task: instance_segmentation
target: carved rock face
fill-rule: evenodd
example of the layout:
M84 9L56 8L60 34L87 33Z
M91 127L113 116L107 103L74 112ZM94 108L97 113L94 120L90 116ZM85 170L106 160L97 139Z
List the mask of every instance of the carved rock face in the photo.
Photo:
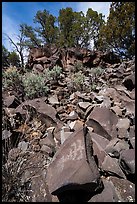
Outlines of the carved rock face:
M92 151L92 147L90 143L90 137L89 133L86 133L82 127L80 130L76 131L69 136L65 141L58 151L54 156L52 161L48 169L47 182L48 182L49 190L53 195L57 195L62 192L70 190L84 190L88 192L94 192L99 186L99 179L100 177L98 169L94 159Z

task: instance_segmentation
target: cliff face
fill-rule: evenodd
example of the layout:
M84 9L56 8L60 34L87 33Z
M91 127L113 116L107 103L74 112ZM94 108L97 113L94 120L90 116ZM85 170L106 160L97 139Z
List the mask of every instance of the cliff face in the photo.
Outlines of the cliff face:
M52 46L45 48L35 48L30 51L28 62L28 66L31 72L43 74L44 70L48 68L51 70L56 65L62 67L62 71L58 80L48 80L47 85L51 88L46 96L27 100L23 97L23 101L19 100L18 95L15 90L3 93L3 113L2 117L3 121L2 137L3 163L2 167L3 191L3 201L47 202L72 201L105 202L135 202L135 60L121 62L117 56L112 53L105 53L76 48L60 49ZM81 76L85 76L83 81L81 81Z
M49 46L51 47L39 48L34 48L30 50L30 52L28 60L28 65L31 69L35 69L43 71L44 69L49 68L53 68L53 66L58 65L62 67L63 67L64 70L69 70L70 68L70 66L74 66L74 64L80 62L85 66L90 67L94 67L99 65L103 65L107 63L112 64L119 63L120 61L119 57L114 54L115 53L109 52L104 53L100 51L92 51L82 48L68 48L60 49L54 46Z

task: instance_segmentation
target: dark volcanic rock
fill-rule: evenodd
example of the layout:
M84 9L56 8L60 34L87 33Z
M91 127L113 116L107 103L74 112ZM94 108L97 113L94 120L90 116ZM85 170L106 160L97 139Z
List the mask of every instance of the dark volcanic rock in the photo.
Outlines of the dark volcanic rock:
M114 177L109 177L109 181L111 181L115 187L115 189L119 198L119 201L124 202L135 202L135 185L129 181L125 179L121 179Z
M103 180L104 188L102 192L92 197L88 202L102 202L100 203L105 202L118 202L119 199L117 193L113 184L113 183L105 179L101 179Z
M123 83L128 90L131 91L135 88L135 74L133 74L131 75L126 77L123 81Z
M56 154L55 154L53 159L48 169L48 172L47 179L50 192L54 195L58 195L59 194L68 191L68 192L71 190L75 192L75 190L83 190L87 192L91 192L93 193L100 187L99 182L100 175L93 157L92 148L91 144L90 143L90 136L87 135L90 133L83 132L83 128L75 132L69 136L69 137L60 148ZM87 141L85 145L85 136Z
M120 159L119 157L120 165L120 166L127 176L128 175L135 175L135 149L129 149L127 150L123 150L120 154Z
M114 157L119 158L120 154L121 151L124 150L129 149L129 146L127 142L125 141L119 140L118 138L114 138L114 140L113 138L107 146L106 146L105 150L110 156Z
M4 98L4 105L9 108L16 108L20 103L18 99L13 95L9 96L8 96Z
M108 155L109 156L106 156L102 165L102 169L109 174L111 174L122 178L126 178L123 172L119 166L118 159L114 158L112 158Z
M116 115L111 111L108 109L104 107L95 107L91 113L90 114L88 118L86 123L88 127L89 126L93 127L95 133L99 134L105 137L110 140L110 139L115 137L116 135L116 125L118 121L118 119Z

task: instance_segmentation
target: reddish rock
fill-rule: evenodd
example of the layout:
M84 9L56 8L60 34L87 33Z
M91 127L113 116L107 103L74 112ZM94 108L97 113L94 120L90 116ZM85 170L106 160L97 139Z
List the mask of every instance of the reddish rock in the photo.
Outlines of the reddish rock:
M9 108L16 108L20 103L18 99L13 95L9 96L8 96L4 98L4 105Z
M46 98L36 98L38 99L28 100L24 102L16 108L15 112L18 113L23 114L27 114L27 110L26 109L28 106L33 108L39 115L39 117L43 123L45 123L47 127L49 127L53 125L53 124L55 125L57 121L56 116L57 112L56 112L55 108L54 108L51 106L45 103L44 100Z
M84 123L80 120L76 120L74 121L69 123L69 127L72 128L70 129L76 131L82 128Z
M105 150L110 156L114 157L119 158L120 154L121 151L124 150L129 149L129 145L126 141L122 140L117 139L119 138L116 138L112 139L106 147Z
M109 174L111 174L115 175L115 174L120 177L122 178L126 178L125 175L119 166L118 160L116 158L112 158L108 155L109 156L106 156L102 165L102 169Z
M109 177L109 181L111 181L112 182L114 186L116 191L119 198L119 201L124 202L135 202L135 184L134 184L131 182L125 179L120 179L116 177L111 177L113 176Z
M92 137L93 146L94 153L93 153L96 160L96 162L99 168L100 167L101 168L102 167L102 163L103 163L105 158L107 155L107 154L101 146L96 140L96 139ZM90 135L92 136L92 134Z
M135 173L135 149L127 149L129 150L125 150L121 151L119 160L120 164L120 166L125 173L127 175L131 174L134 175Z
M93 132L91 133L90 131L91 139L94 139L102 148L103 149L107 148L105 147L111 142L109 140Z
M54 195L57 195L62 192L72 190L84 190L88 192L93 192L94 194L95 189L99 188L99 180L100 176L95 162L93 157L92 148L90 142L90 137L86 131L86 128L83 132L83 128L78 131L76 131L72 134L70 135L68 139L65 140L64 144L63 144L55 155L48 169L47 179L50 192ZM85 136L86 138L86 147L85 144Z
M116 135L116 125L118 121L118 119L116 115L111 111L108 109L104 107L95 107L91 113L90 114L88 118L86 123L88 127L89 126L93 127L95 133L99 134L105 137L110 140L110 139L115 137Z
M78 119L78 115L75 111L71 111L67 118L65 119L68 120L77 120Z
M33 69L34 72L42 72L44 69L44 67L40 64L34 64Z
M79 102L78 104L80 108L84 109L85 112L87 108L92 105L91 103L87 102Z
M123 129L121 128L125 129L128 129L130 125L130 120L127 118L121 118L119 119L118 120L118 124L117 122L116 127L119 129Z
M93 196L88 202L102 202L100 203L105 202L118 202L119 199L113 183L112 182L105 179L101 179L103 180L104 188L102 192L97 194L98 195Z

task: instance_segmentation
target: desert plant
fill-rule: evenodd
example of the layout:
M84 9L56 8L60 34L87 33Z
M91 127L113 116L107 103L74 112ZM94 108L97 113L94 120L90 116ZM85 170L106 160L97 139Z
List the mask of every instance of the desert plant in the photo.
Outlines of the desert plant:
M32 99L37 97L41 97L46 95L48 91L48 88L46 84L45 83L45 79L44 75L37 74L33 73L27 73L23 76L22 80L24 88L25 95L28 99Z
M92 69L92 72L95 77L101 76L102 73L103 75L104 69L99 66L97 67Z
M72 78L73 82L73 85L75 89L79 90L83 90L84 83L85 79L85 75L80 71L76 73L75 73Z
M22 79L21 79L22 77L19 71L16 67L9 67L9 68L2 72L2 86L3 90L8 89L9 91L9 89L11 90L18 91L18 90L22 85Z
M74 65L74 72L83 71L84 70L83 63L81 62L76 62Z
M45 73L50 80L56 80L57 81L60 77L61 72L62 74L62 68L56 65L57 66L52 67L54 68L50 70L48 68L45 72Z
M90 91L96 91L97 85L96 84L92 84L90 88Z

